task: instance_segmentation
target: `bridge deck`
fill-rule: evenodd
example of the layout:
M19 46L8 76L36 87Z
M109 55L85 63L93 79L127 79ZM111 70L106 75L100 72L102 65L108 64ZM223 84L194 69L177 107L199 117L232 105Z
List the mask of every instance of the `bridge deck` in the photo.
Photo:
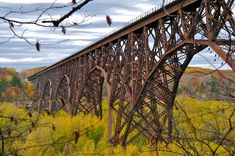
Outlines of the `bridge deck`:
M92 51L105 45L109 43L114 42L119 38L126 38L129 32L132 32L137 31L144 26L149 25L153 23L158 19L165 17L175 12L180 8L185 8L183 9L191 10L197 7L201 0L189 0L185 1L179 0L174 0L166 5L162 8L157 9L156 7L144 13L127 23L127 25L119 30L116 31L109 35L104 37L81 50L74 54L58 62L35 74L28 78L31 81L36 78L36 77L53 69L68 62L72 61L77 58Z

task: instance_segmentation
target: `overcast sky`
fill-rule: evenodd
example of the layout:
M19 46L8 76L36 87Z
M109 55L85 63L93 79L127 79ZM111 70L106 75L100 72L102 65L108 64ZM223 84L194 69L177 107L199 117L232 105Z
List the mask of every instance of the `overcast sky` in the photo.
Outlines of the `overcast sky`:
M154 7L162 5L160 0L127 0L123 1L117 0L94 0L71 17L70 21L74 21L78 22L82 20L85 15L96 15L80 25L68 29L65 36L62 32L60 28L45 28L32 25L26 25L21 28L14 27L15 31L21 34L22 30L26 30L24 35L33 45L37 40L42 44L40 52L36 51L35 47L18 38L12 38L9 42L3 43L13 35L9 28L7 23L0 21L0 67L11 67L15 68L19 71L23 69L32 68L42 66L48 66L72 54L77 52L91 43L108 33L123 26L127 22L144 12L149 10ZM4 16L10 9L13 11L28 11L33 10L36 8L47 8L55 0L0 0L0 16ZM213 63L215 53L211 54L205 51L197 55L196 55L190 64L190 66L195 66L213 68L219 67L222 61L218 59ZM63 14L71 9L71 0L57 0L54 6L70 5L63 10L52 10L50 12L53 17L58 17L63 15ZM40 12L32 12L22 15L18 13L16 14L10 14L8 17L25 21L30 21L35 20ZM114 24L110 27L107 25L105 17L107 15L111 15ZM229 69L229 66L225 66L221 69ZM65 41L58 44L55 43Z

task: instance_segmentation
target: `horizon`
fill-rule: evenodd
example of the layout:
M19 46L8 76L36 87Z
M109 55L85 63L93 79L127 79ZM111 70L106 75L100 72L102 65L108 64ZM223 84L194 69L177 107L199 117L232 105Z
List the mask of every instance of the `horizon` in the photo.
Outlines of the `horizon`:
M0 70L5 68L8 69L15 69L18 74L19 73L20 73L26 70L26 71L29 70L39 68L45 68L45 69L49 67L50 66L39 66L32 68L27 68L19 70L16 69L17 68L11 67L6 67L2 66L4 67L0 67ZM216 68L216 69L212 67L211 68L207 67L192 66L188 66L187 68L194 68L203 69L212 70L227 71L232 71L232 69L226 69Z

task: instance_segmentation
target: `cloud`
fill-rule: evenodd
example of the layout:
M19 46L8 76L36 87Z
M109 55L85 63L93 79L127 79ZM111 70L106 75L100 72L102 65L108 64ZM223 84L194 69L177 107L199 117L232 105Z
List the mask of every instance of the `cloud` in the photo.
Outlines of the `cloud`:
M95 33L104 34L108 32L112 32L111 31L117 28L113 27L115 28L111 27L109 28L82 28L78 30L81 32L88 32Z
M25 36L27 38L33 39L37 40L35 39L45 40L53 42L58 41L58 39L62 40L66 39L71 40L80 40L82 43L82 40L92 40L97 38L100 36L97 34L93 34L88 36L88 34L83 34L85 33L81 34L77 33L78 34L68 34L70 35L66 34L62 34L62 32L55 34L57 33L49 33L51 32L46 33L30 32L31 33L26 33Z
M47 63L52 64L52 62L55 62L59 60L60 59L62 59L69 56L70 55L72 55L68 53L63 54L53 53L49 53L49 54L43 57L42 56L38 57L23 57L19 56L18 58L14 57L0 57L0 63L3 64L13 63L17 64L26 63L26 64L31 63ZM53 57L56 55L57 55L57 57Z
M18 59L14 59L8 58L0 57L0 62L3 63L12 63L27 62L39 62L45 59L42 58L33 58L31 57Z
M115 14L123 16L129 16L133 18L133 17L137 16L137 15L142 13L142 12L134 10L130 10L121 8L112 8L112 14Z
M226 64L222 66L220 65L222 64L213 64L213 66L209 64L205 64L207 63L203 64L189 64L189 67L196 67L207 68L215 70L215 69L224 70L231 70L231 67L227 64Z
M14 3L25 4L40 3L52 3L56 0L0 0L0 2L9 3ZM71 1L67 0L57 0L56 3L68 3Z
M142 3L138 3L133 6L136 7L136 9L137 9L141 12L145 12L153 8L155 6L152 4L146 3L144 3L140 4Z
M93 42L90 41L78 40L73 40L75 41L71 41L64 43L70 46L82 46L83 47L88 45Z
M37 52L34 45L30 45L23 40L16 38L5 44L0 45L0 66L4 65L5 66L14 67L18 70L39 66L51 65L64 58L84 48L89 44L102 38L106 35L109 34L118 28L119 30L127 22L138 16L144 12L149 10L154 7L161 7L161 1L151 0L125 0L124 2L120 2L120 0L97 0L91 2L72 16L70 18L70 22L75 21L81 21L84 15L92 14L93 15L97 15L84 23L75 27L67 28L66 36L63 34L60 27L56 28L46 28L33 25L26 25L22 28L15 27L14 29L21 34L21 30L28 29L24 35L34 44L38 38L41 44L41 52ZM47 8L55 0L0 0L0 6L9 7L13 10L31 10L36 8L39 6L42 8ZM52 16L58 18L73 7L70 4L71 0L57 0L56 4L57 6L61 5L68 4L67 8L60 10L56 9L49 12ZM13 34L9 31L9 23L0 23L0 44ZM13 14L9 16L13 19L19 19L30 21L34 20L39 16L40 11L28 14ZM207 67L211 68L210 64L206 60L196 54L190 65L195 66ZM203 55L207 58L210 58L210 61L218 66L221 64L213 61L213 56L203 51ZM113 25L109 27L106 22L106 15L110 15L113 21ZM2 8L0 11L0 16L5 14L10 9ZM59 44L53 44L59 41L68 39L68 42L62 42ZM172 0L166 0L167 4ZM49 18L46 14L43 18ZM150 41L150 45L152 45L154 41ZM230 67L224 66L225 69Z

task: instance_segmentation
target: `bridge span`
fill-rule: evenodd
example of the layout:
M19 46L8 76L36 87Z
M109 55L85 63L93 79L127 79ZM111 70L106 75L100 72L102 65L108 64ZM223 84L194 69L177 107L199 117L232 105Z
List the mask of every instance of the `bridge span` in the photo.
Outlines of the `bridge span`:
M125 27L94 43L73 55L60 61L29 78L36 86L34 105L39 112L47 110L54 114L62 109L71 114L75 115L81 112L86 113L93 113L102 119L102 94L103 84L106 84L107 92L107 99L109 104L108 113L108 133L109 141L115 145L120 144L124 146L141 136L146 137L151 140L168 142L170 140L173 127L173 112L174 102L179 82L181 77L194 55L209 47L215 51L225 62L229 64L233 71L235 70L235 51L234 53L235 26L234 19L232 15L232 6L235 0L175 0L162 8L148 12L145 16L131 23Z

